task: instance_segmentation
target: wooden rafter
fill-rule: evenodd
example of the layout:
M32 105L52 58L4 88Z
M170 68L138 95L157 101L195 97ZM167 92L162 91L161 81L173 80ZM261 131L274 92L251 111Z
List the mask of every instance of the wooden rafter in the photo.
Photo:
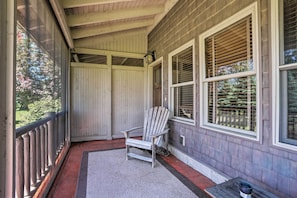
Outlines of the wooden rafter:
M133 18L142 17L158 14L164 11L164 7L160 6L148 6L146 7L137 8L133 8L118 10L114 10L109 12L105 12L91 13L83 15L69 15L67 18L68 26L71 27L85 25L103 22Z
M110 33L123 31L132 29L141 28L152 25L154 22L154 20L152 19L144 19L146 20L141 20L129 22L121 23L117 23L110 25L101 26L97 26L86 28L76 29L72 30L72 38L74 39L78 39L86 37L94 36L99 35L106 34Z
M138 0L83 0L85 1L79 0L63 0L62 3L64 8L71 8L87 6L98 5L114 3L127 2L136 1Z

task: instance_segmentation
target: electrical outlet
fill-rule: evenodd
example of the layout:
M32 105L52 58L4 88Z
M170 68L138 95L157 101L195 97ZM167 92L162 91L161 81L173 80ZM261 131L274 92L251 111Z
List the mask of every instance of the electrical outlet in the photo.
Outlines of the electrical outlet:
M180 135L180 141L179 139L180 143L181 144L184 146L185 146L185 136L184 135Z

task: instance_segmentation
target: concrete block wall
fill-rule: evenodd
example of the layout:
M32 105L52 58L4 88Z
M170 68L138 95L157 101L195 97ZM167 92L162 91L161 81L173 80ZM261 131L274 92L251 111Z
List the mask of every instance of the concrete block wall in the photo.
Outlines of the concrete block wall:
M173 121L170 121L171 132L170 137L170 143L176 148L195 159L233 178L239 176L245 179L277 194L283 197L297 197L297 153L292 151L279 148L272 145L272 119L271 72L272 74L270 51L270 26L269 22L270 8L270 0L184 0L178 2L175 6L149 35L148 40L148 46L150 50L155 50L158 58L163 56L164 60L163 64L164 68L164 97L168 98L168 54L190 40L195 39L196 75L196 122L195 126L185 124ZM260 92L261 100L261 110L259 123L262 127L260 133L261 137L261 141L254 141L242 138L224 134L200 128L199 123L200 110L199 83L200 76L199 71L199 35L210 28L226 19L254 2L258 2L259 10L260 37L260 70L261 88ZM185 135L186 146L184 148L179 142L179 135ZM167 100L163 100L165 106L168 106Z

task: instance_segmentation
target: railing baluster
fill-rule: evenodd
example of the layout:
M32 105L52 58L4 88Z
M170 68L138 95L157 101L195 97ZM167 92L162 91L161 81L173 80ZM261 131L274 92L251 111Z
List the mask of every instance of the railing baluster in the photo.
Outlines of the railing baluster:
M61 132L62 135L61 142L64 146L65 144L64 145L65 141L65 140L66 126L65 128L66 124L65 126L66 118L65 114L64 114L60 117L62 117L62 121L61 124L62 126L60 134Z
M24 196L29 196L30 194L30 139L28 133L27 133L23 135L24 143Z
M36 129L36 177L39 182L41 179L41 151L40 136L40 127L39 127L37 128Z
M46 157L45 152L45 130L44 126L40 126L40 136L41 152L41 157L40 155L41 163L41 176L44 176L45 174L45 155Z
M45 134L44 132L45 138L44 146L45 152L45 169L47 172L49 164L48 161L48 130L49 132L48 127L48 123L45 123Z
M54 113L51 112L51 113L46 114L51 118L49 122L48 120L48 158L49 162L48 160L49 166L50 166L54 164L55 154L54 148L57 148L55 147L54 134L54 119L55 121Z
M30 182L31 180L30 185L34 187L35 187L36 183L36 132L37 131L33 130L29 132L30 140Z
M55 160L58 153L59 148L58 147L58 117L55 117L54 120L54 152L55 150L54 154L54 158Z
M63 132L62 127L62 115L59 115L57 119L58 119L58 128L57 132L58 136L58 147L59 151L60 151L62 144L62 130Z
M48 117L25 126L17 129L16 140L16 170L15 193L15 197L21 198L34 196L34 193L39 192L35 190L40 186L47 174L52 178L56 173L56 168L60 167L61 161L56 162L57 157L59 156L64 144L66 131L65 122L65 112L60 114L50 113L49 112ZM58 166L54 165L58 162ZM62 156L65 157L65 152Z
M24 144L22 136L19 136L16 140L16 197L19 198L23 198L24 196Z

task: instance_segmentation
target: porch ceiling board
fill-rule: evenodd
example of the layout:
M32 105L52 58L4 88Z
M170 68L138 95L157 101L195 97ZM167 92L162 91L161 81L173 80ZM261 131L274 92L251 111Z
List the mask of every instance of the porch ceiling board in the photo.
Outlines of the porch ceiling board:
M147 26L153 25L154 21L153 19L143 19L145 20L140 20L128 22L117 22L113 24L109 25L100 26L95 26L83 28L75 29L72 30L72 38L74 39L78 39L93 36L111 33L122 31L139 28L143 28Z
M113 40L116 36L129 35L141 33L145 32L146 36L170 10L177 2L179 0L60 0L62 1L54 0L50 0L56 16L67 41L71 48L73 48L81 46L85 46L94 39L109 39ZM81 43L86 42L85 45Z
M67 18L68 24L70 27L79 26L102 22L119 20L123 19L136 18L147 16L154 16L152 15L158 14L164 11L164 7L156 6L148 6L150 7L133 8L123 9L106 12L101 13L101 12L90 13L82 15L69 15Z
M64 8L71 8L87 6L98 5L108 4L113 3L127 2L138 1L136 0L83 0L85 1L79 0L63 0L62 3Z
M78 39L74 40L74 45L77 47L81 47L88 48L85 46L91 46L96 43L106 42L109 41L114 41L117 37L117 39L124 38L133 37L141 35L145 35L146 31L146 30L142 28L140 28L133 30L129 30L120 32L116 32L102 35L98 35L93 37L85 37L81 39Z

